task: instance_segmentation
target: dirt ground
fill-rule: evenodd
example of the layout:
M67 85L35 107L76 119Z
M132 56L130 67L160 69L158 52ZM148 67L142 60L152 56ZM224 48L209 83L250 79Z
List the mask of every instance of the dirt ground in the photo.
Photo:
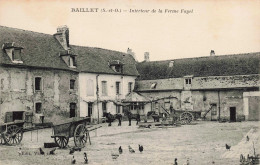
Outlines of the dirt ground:
M188 158L191 165L206 165L211 164L224 165L235 165L239 164L239 160L240 154L253 154L253 141L255 146L257 154L260 154L259 122L220 123L216 122L198 121L191 125L184 125L180 127L170 128L160 128L156 127L148 128L139 128L133 123L129 128L128 122L123 122L121 127L118 127L116 122L112 123L112 127L108 127L107 124L102 124L103 127L98 129L95 135L94 131L90 133L91 139L91 145L88 143L86 147L80 152L75 152L74 155L76 160L76 164L83 164L84 161L83 156L84 151L88 154L89 164L136 164L169 165L174 163L174 159L178 158L178 164L185 164ZM52 129L38 130L38 136L36 131L24 133L24 137L21 144L17 146L12 146L0 145L0 164L21 164L25 165L30 164L47 164L51 165L55 164L62 165L71 164L72 155L69 154L69 149L57 149L55 155L35 155L39 147L43 147L43 142L53 142L52 136ZM117 159L113 160L111 154L118 153L118 146L122 146L124 152ZM19 146L30 155L25 155L19 156L18 151ZM138 152L138 144L141 144L145 147L143 153ZM225 144L232 145L230 152L225 149ZM129 144L136 152L131 154L128 149ZM68 146L74 146L73 138L71 138ZM247 134L251 140L246 141ZM42 149L47 152L51 149Z

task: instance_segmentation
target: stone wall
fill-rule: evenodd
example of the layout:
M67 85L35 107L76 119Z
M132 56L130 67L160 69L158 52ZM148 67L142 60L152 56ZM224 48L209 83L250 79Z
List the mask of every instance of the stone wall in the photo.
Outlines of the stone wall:
M5 113L9 111L29 111L35 113L36 103L42 103L42 114L45 115L45 121L52 121L58 118L65 118L69 117L70 113L70 103L78 103L78 74L75 72L57 70L45 69L38 69L6 67L0 67L0 93L1 91L0 100L0 113L1 121L4 121ZM41 77L42 81L41 86L42 90L35 90L35 77ZM74 90L70 90L70 79L75 79L75 86ZM77 116L80 112L76 112Z

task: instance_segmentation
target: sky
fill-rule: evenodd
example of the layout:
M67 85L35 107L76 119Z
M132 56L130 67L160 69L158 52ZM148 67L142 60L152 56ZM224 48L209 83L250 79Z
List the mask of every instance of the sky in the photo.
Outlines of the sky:
M112 0L40 0L0 0L0 25L10 27L50 34L55 34L58 26L67 25L70 31L70 44L77 45L102 48L124 52L129 48L134 52L138 61L143 61L144 57L144 52L149 52L151 61L209 56L211 50L215 51L216 55L237 54L241 53L260 52L260 0L231 0L227 1L221 0L172 0L149 0L138 1L134 0L122 0L118 1ZM98 8L98 12L72 12L72 10L80 8ZM130 12L130 10L149 10L149 13L139 12ZM115 12L115 9L121 10L121 12ZM101 12L104 8L107 12ZM114 12L108 12L111 8ZM184 10L191 13L183 13ZM150 12L154 9L157 12Z

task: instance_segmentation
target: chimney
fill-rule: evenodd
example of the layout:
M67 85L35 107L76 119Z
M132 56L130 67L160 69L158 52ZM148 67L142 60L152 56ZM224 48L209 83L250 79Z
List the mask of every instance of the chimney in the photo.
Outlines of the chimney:
M132 55L135 60L136 60L135 53L131 50L133 49L128 48L127 50L127 54L128 54Z
M69 28L65 25L63 26L61 26L57 28L57 33L54 34L55 37L59 42L65 50L69 50L70 49L69 44Z
M144 60L145 62L149 62L150 61L149 56L149 52L145 52L144 55Z
M174 61L170 61L169 66L169 67L173 67Z
M215 54L214 50L211 50L210 55L211 56L215 56Z

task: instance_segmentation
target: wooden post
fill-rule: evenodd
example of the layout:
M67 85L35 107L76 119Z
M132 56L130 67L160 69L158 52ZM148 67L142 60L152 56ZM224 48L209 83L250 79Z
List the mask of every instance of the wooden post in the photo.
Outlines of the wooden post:
M220 91L218 91L218 100L219 104L218 102L219 106L219 114L218 119L220 122L220 109L221 111L220 106Z
M96 78L96 89L97 103L97 108L98 118L98 122L97 122L99 125L99 109L98 105L99 99L99 91L98 80L98 76L100 75L97 75Z

